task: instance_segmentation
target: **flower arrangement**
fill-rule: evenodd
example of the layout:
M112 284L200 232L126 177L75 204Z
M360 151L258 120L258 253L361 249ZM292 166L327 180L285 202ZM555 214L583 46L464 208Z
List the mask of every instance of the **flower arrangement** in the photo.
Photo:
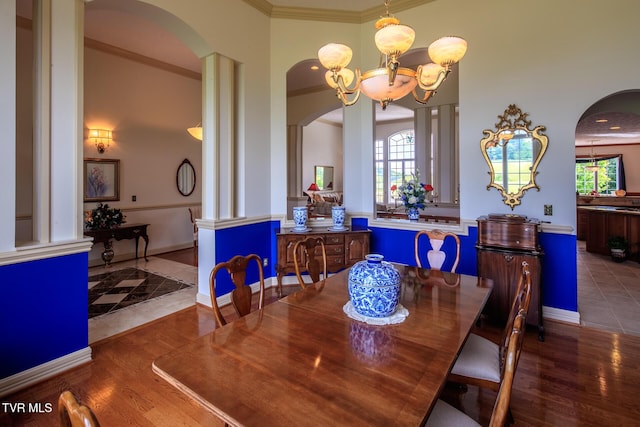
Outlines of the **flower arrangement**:
M86 228L94 230L95 229L107 229L114 228L125 222L125 218L120 209L112 208L107 204L98 203L96 208L90 211L85 211L85 224Z
M411 179L403 182L403 184L398 187L392 186L391 190L397 192L405 207L408 210L412 208L423 209L426 207L425 200L426 202L426 196L429 191L433 191L433 187L429 184L421 183L419 177L419 170L416 170L416 172L411 174Z

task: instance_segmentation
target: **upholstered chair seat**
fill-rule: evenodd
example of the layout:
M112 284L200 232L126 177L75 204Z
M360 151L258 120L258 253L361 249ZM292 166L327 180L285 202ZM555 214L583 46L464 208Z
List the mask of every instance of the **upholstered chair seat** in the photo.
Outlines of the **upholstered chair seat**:
M497 386L501 382L500 348L497 344L485 338L471 332L451 372L452 374L494 382Z
M451 426L460 427L478 427L481 425L464 413L445 402L439 399L434 406L434 407L427 420L426 427L437 427L442 426L453 427Z

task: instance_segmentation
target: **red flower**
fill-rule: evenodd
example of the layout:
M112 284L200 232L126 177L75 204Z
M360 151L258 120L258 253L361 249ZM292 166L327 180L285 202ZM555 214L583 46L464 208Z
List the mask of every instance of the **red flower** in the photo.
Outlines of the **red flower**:
M427 192L429 191L433 191L433 189L432 185L428 184L424 185L423 187Z
M397 189L397 184L396 186L395 184L391 186L390 189L392 191L396 191Z

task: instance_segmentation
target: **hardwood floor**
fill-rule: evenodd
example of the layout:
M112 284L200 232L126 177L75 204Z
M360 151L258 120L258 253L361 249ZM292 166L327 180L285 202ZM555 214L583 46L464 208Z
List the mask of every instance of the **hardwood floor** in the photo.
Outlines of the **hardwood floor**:
M195 306L93 345L93 362L2 399L3 402L50 403L53 409L51 413L26 414L20 413L9 414L4 405L0 417L0 426L57 426L57 398L63 390L71 389L83 403L90 405L103 426L210 426L223 425L220 421L153 373L151 369L152 361L160 355L182 346L214 329L214 318L209 308ZM640 415L636 387L640 380L640 338L547 321L546 342L539 342L535 331L528 331L516 377L511 407L516 426L637 426ZM491 415L495 393L471 387L463 395L456 389L446 389L443 397L486 425ZM499 334L497 329L484 329L489 336ZM224 307L225 315L231 314L231 307ZM270 291L268 301L275 301L274 295Z

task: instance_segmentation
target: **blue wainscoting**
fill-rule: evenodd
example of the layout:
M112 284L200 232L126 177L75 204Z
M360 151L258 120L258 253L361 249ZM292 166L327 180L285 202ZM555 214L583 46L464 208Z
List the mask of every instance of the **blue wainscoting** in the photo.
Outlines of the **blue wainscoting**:
M577 255L576 250L577 240L575 235L540 233L540 243L544 252L542 260L542 302L545 306L577 312Z
M266 221L263 222L216 230L216 244L215 253L216 263L230 260L233 256L242 255L256 254L262 258L269 258L269 265L264 268L264 278L275 276L273 265L275 258L270 254L276 254L275 245L275 228L279 227L279 221ZM224 273L218 276L216 285L219 292L215 292L218 296L223 295L232 291L234 287L228 274ZM246 283L254 283L259 281L259 274L254 262L249 265L246 278Z
M576 235L549 233L542 232L540 236L540 242L544 252L542 260L542 302L544 306L570 311L577 312L577 278ZM415 230L406 230L390 229L379 227L368 227L372 230L371 243L371 252L383 254L386 260L415 266L414 249L414 242ZM464 274L477 275L477 258L475 245L477 240L477 227L469 227L469 236L459 236L461 241L461 259L457 272ZM366 226L367 223L365 219L358 224ZM447 251L449 243L445 243L443 250ZM443 269L447 269L446 263Z
M0 378L5 378L18 373L88 347L88 254L84 253L0 266L0 284L2 296L0 303Z
M405 230L389 229L377 227L368 227L372 230L371 243L371 252L383 254L387 261L402 263L410 265L416 265L414 250L414 241L416 230ZM458 273L475 275L477 271L477 257L475 247L477 236L477 229L472 229L469 236L459 236L461 243L461 250L460 261L457 271ZM442 249L448 253L455 252L453 239L446 239ZM453 260L447 260L443 266L443 270L448 270L452 267ZM426 237L422 244L426 249Z

